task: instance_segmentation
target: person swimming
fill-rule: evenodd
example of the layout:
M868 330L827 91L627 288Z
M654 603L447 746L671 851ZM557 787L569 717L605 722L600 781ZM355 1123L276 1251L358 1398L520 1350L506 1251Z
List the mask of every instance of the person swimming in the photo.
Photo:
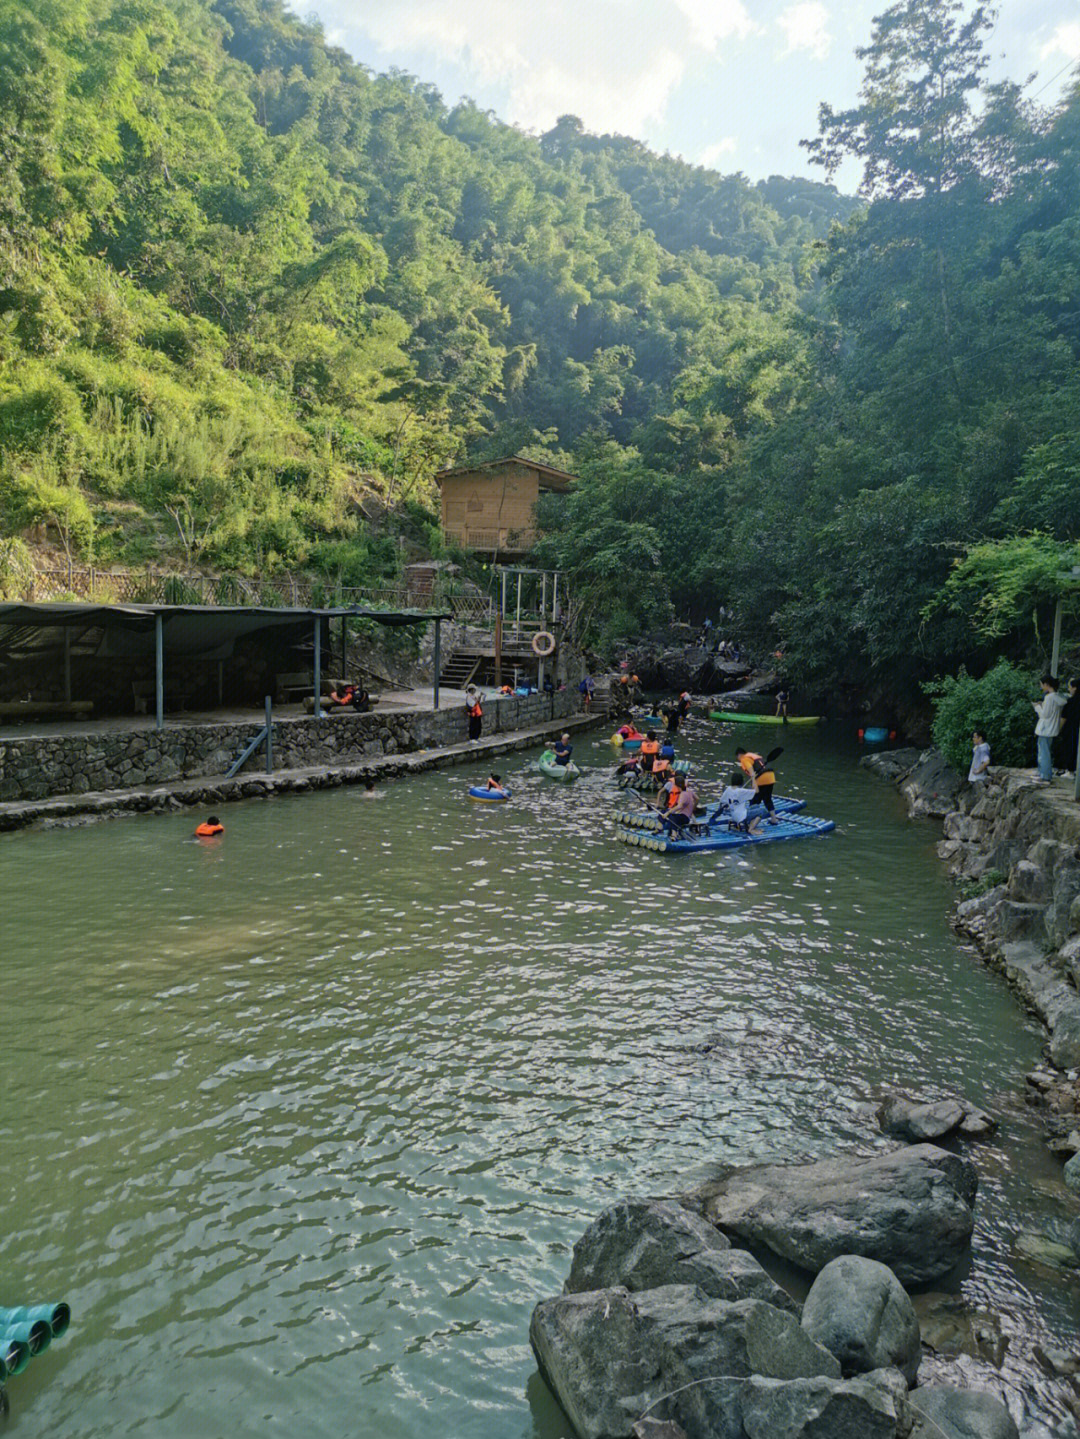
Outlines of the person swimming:
M213 837L224 834L224 827L216 815L211 817L199 824L194 832L194 836L202 838Z

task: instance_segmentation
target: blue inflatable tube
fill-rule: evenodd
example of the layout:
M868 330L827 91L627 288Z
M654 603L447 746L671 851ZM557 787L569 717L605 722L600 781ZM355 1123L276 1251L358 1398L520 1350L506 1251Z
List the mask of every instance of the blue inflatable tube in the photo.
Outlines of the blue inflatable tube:
M871 743L879 743L887 741L889 736L889 732L887 728L881 727L871 727L864 730L863 737L866 742Z
M494 803L505 802L511 798L511 791L503 789L491 789L479 786L471 786L468 790L468 797L474 801Z

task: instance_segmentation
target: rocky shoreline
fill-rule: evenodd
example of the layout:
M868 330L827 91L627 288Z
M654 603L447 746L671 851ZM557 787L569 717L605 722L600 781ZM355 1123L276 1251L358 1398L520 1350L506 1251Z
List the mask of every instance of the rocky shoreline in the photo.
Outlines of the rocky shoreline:
M1025 1008L1042 1022L1048 1032L1047 1064L1027 1076L1027 1102L1040 1112L1051 1150L1067 1159L1080 1154L1080 807L1072 797L1072 784L1037 785L1030 771L996 768L985 783L975 787L947 767L937 751L899 750L866 757L863 765L897 785L907 801L911 816L941 819L943 833L937 849L959 887L953 926L1007 982ZM1065 1165L1064 1182L1080 1194L1080 1158Z
M917 1381L925 1349L915 1308L905 1287L940 1282L964 1259L970 1241L978 1178L971 1161L927 1143L867 1156L851 1156L804 1165L756 1166L734 1170L690 1193L670 1198L624 1199L601 1214L578 1241L563 1292L536 1305L529 1336L541 1372L581 1439L1019 1439L1016 1424L1002 1398L986 1389ZM769 1274L756 1255L768 1252L816 1276L802 1306Z

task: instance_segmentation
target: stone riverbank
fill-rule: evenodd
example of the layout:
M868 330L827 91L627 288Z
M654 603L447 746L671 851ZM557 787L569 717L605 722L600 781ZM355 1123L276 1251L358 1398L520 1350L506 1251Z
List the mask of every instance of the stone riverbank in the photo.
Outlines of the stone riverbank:
M188 807L214 808L240 799L261 798L378 781L447 766L491 759L512 751L530 747L565 730L574 731L605 721L576 712L513 728L505 723L510 714L503 712L504 727L474 744L459 738L465 721L455 712L336 716L322 721L297 720L275 723L275 769L271 775L263 772L261 751L232 780L223 779L221 762L211 772L154 783L129 783L120 787L94 789L0 802L0 831L20 829L35 824L75 824L126 813L168 812ZM316 737L279 747L278 732L294 725L321 731ZM255 726L207 726L211 730L239 729L241 744L249 742ZM199 747L212 756L213 735L200 740ZM556 709L570 708L570 696L556 696ZM282 755L310 762L278 765ZM441 733L452 735L452 742L440 742ZM551 708L550 697L534 697ZM130 780L131 768L122 772Z
M1065 1156L1080 1154L1080 805L1073 798L1071 779L1040 786L1031 771L996 768L984 784L972 785L949 769L935 751L899 750L866 757L864 765L898 785L914 817L940 818L943 833L937 849L959 887L954 923L959 934L972 941L988 964L1006 979L1025 1007L1042 1021L1048 1032L1047 1067L1027 1076L1031 1102L1044 1110L1051 1148ZM1066 1182L1080 1193L1079 1158L1065 1172Z

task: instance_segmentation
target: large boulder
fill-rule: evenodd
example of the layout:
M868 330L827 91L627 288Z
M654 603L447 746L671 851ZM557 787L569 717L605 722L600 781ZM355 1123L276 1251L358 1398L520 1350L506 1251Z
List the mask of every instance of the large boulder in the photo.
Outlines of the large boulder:
M866 1379L839 1381L820 1378L784 1382L754 1377L745 1386L741 1399L744 1429L747 1439L897 1439L900 1418L896 1398L886 1389Z
M794 1311L795 1304L748 1252L731 1249L729 1239L699 1215L675 1202L653 1199L625 1199L608 1208L593 1222L574 1246L573 1261L564 1292L574 1293L616 1286L638 1291L671 1284L695 1284L708 1296L732 1302L753 1297Z
M700 1205L706 1218L728 1232L760 1245L814 1273L843 1254L860 1254L888 1265L904 1285L922 1285L946 1276L967 1252L973 1228L973 1209L978 1177L970 1162L930 1145L918 1145L881 1155L828 1160L806 1165L749 1167L702 1186L690 1199Z
M877 1261L849 1254L832 1261L818 1274L803 1306L802 1327L811 1338L829 1350L838 1360L845 1377L891 1367L901 1370L909 1386L915 1383L921 1355L919 1323L909 1298L890 1268Z
M907 801L910 817L927 817L942 818L957 807L960 797L968 788L967 779L950 768L939 751L931 749L924 752L900 784L900 789Z
M804 1333L793 1315L756 1300L731 1303L710 1299L694 1286L674 1285L632 1294L621 1287L560 1296L537 1304L529 1332L540 1370L582 1439L627 1439L642 1416L678 1422L689 1439L745 1439L741 1415L741 1393L752 1373L782 1379L817 1377L840 1379L839 1363Z
M925 1387L914 1390L910 1396L910 1405L916 1412L915 1424L910 1439L1019 1439L1017 1427L1004 1404L995 1396L982 1390L960 1390L943 1387Z

